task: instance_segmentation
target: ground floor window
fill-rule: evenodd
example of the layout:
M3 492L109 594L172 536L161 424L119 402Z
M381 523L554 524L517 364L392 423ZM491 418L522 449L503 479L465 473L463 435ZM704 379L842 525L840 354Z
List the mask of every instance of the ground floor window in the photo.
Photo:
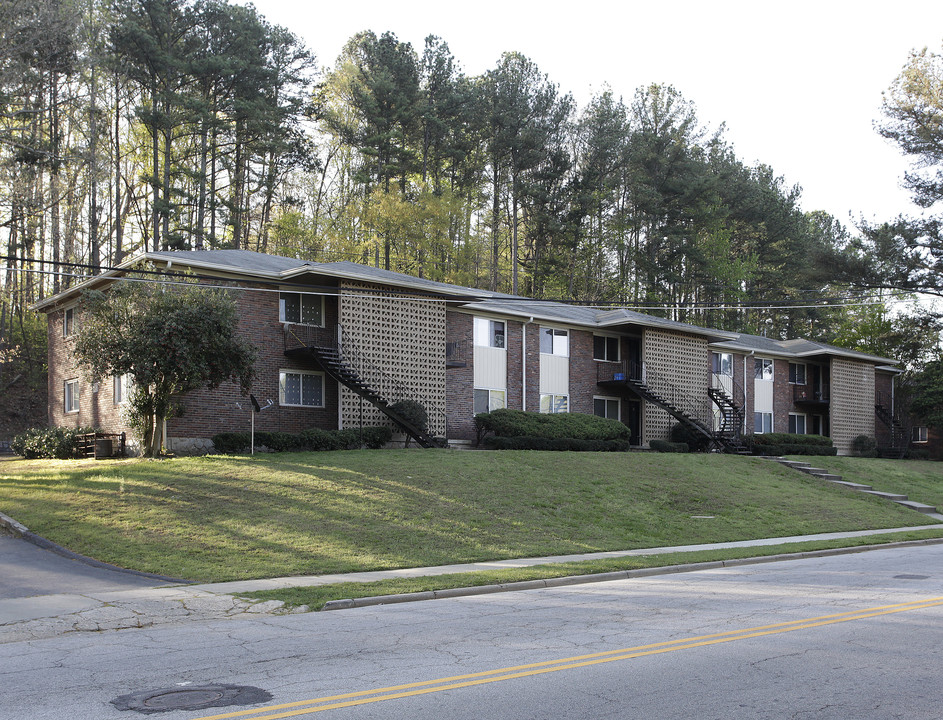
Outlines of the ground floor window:
M64 381L64 411L67 413L74 413L79 412L79 391L78 378Z
M324 377L322 373L289 370L279 372L279 404L285 406L324 407Z
M762 412L754 412L754 433L760 434L772 432L772 413Z
M113 385L114 405L120 405L126 403L128 399L128 394L131 387L130 374L124 374L119 376L114 376L113 381Z
M912 429L912 442L917 443L928 443L928 430L927 426L914 426Z
M568 412L568 396L564 395L546 394L541 394L540 399L540 412L545 414L554 413L563 413Z
M594 397L594 415L609 419L620 420L620 402L618 398L604 397Z
M795 414L789 413L789 428L788 432L791 434L806 434L806 415L802 414Z
M485 413L506 407L506 392L502 390L474 388L474 414Z

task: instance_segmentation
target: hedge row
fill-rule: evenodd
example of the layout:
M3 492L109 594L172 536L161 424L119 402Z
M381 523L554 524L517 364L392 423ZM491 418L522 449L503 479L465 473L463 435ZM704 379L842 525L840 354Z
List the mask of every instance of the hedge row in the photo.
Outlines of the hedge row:
M95 432L94 428L82 427L84 428L32 428L17 436L11 441L11 450L16 454L28 459L44 458L49 459L66 459L76 457L77 453L76 444L77 436Z
M389 443L393 432L387 427L365 427L361 429L327 430L316 428L307 429L297 434L282 432L255 432L255 446L259 448L263 447L275 452L300 451L318 451L360 449L363 445L371 449L377 449ZM250 450L251 441L250 432L227 432L214 435L212 439L216 451L225 454L236 454Z
M756 445L814 445L831 447L833 443L831 438L818 435L808 434L774 433L768 433L764 434L755 434L751 436L752 442Z
M483 441L485 446L490 449L501 450L531 450L564 451L624 452L629 450L629 440L601 440L570 438L529 437L525 436L514 437L498 436L489 436Z
M799 455L820 456L837 455L837 450L834 446L831 438L815 435L811 435L780 433L768 433L766 434L756 434L744 437L743 442L751 451L755 455L777 456L782 455Z
M656 439L649 442L650 447L652 451L667 453L687 453L690 449L688 444L684 442L674 442Z
M569 413L547 414L508 409L501 409L486 413L475 415L475 423L479 439L490 434L507 438L534 438L592 440L598 441L623 440L627 442L630 438L630 429L625 425L618 421L580 413Z

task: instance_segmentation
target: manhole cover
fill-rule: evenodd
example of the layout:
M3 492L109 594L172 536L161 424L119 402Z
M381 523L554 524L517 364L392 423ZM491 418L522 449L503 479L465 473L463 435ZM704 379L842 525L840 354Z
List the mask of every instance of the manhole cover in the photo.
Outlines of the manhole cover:
M110 702L119 710L134 710L141 713L154 713L175 710L198 710L213 707L260 704L272 700L272 693L250 686L224 685L208 685L166 688L135 693L118 697Z
M930 578L926 575L910 574L901 574L893 577L894 579L917 580L921 580Z

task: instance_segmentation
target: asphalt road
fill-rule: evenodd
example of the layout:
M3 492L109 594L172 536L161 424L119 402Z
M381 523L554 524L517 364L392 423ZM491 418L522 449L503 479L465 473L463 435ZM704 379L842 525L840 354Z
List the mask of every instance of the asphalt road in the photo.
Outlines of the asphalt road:
M211 684L250 686L272 694L265 704L164 712L161 720L196 720L221 716L266 720L282 717L453 719L640 718L842 718L941 718L943 711L939 675L943 621L943 545L934 545L756 565L588 585L300 615L274 616L74 635L0 646L0 717L4 720L122 720L139 716L135 710L118 710L110 701L120 696L160 689L192 689Z

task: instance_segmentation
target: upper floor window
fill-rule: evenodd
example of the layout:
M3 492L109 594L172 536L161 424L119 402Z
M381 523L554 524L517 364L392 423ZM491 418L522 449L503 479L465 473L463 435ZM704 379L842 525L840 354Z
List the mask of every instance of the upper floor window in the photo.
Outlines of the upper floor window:
M474 346L504 349L506 347L505 340L505 322L486 318L475 317L474 320Z
M79 387L78 378L64 381L64 411L67 413L74 413L79 412Z
M619 361L619 338L606 336L594 335L594 360L615 362Z
M64 309L63 314L63 337L69 337L73 335L76 329L75 324L75 307Z
M721 353L711 352L712 373L732 377L733 375L733 353Z
M279 322L319 326L323 326L323 297L318 295L282 292L279 296Z
M803 363L789 363L789 384L806 385L806 365Z
M550 354L559 356L568 357L568 330L545 327L540 327L540 352L544 354Z
M770 381L773 381L773 360L764 358L755 358L754 361L755 375L755 379Z
M128 394L131 387L131 382L129 373L118 376L114 376L113 381L113 388L114 404L118 405L126 403L128 399Z

